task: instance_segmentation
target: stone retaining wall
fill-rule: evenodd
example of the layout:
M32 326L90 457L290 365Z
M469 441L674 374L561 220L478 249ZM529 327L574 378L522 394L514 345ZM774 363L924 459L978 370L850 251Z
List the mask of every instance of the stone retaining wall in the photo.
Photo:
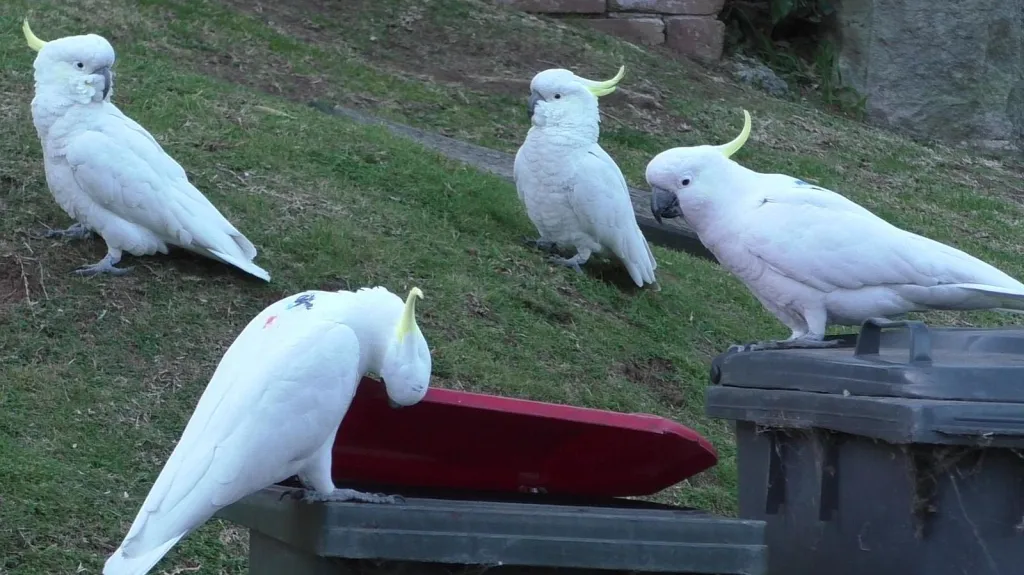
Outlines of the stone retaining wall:
M683 55L700 60L718 60L722 54L725 26L717 17L724 4L724 0L492 0L497 3L527 12L551 15L580 17L583 22L601 31L640 45L665 45Z
M1024 0L856 0L836 3L835 36L839 49L839 68L843 82L864 96L867 115L872 122L925 138L934 138L992 149L1024 150Z

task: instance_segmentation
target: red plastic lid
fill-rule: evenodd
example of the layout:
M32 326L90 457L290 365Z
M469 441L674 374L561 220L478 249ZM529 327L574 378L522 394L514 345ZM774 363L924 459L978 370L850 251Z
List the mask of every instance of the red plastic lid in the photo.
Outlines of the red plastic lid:
M674 421L647 414L628 414L435 388L417 405L394 410L389 406L383 383L365 378L338 432L333 451L333 475L336 482L370 483L387 485L520 493L537 491L568 496L612 497L651 495L715 465L718 457L712 445L698 433Z

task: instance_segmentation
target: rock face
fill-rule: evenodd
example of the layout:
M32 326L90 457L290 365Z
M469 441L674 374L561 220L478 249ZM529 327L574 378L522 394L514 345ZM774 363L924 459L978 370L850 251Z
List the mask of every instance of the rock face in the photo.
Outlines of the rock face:
M1024 0L840 0L833 29L839 45L839 68L843 83L866 97L867 115L875 122L919 136L996 148L1014 147L1024 150Z
M564 16L573 16L576 21L608 34L617 36L635 44L650 46L664 44L679 54L699 60L712 61L720 59L723 49L725 26L717 17L723 8L725 0L491 0L495 3L528 12Z
M788 84L766 65L754 59L741 55L736 55L732 61L734 75L740 82L760 88L774 96L782 98L789 94Z
M635 44L644 45L657 45L665 43L665 22L661 18L653 17L638 17L634 18L607 18L587 19L581 21L607 34L617 36Z
M723 8L724 0L608 0L608 5L610 10L641 12L669 14L700 15L717 15Z
M686 54L698 60L711 61L719 59L723 51L725 28L725 24L718 19L699 16L673 16L665 18L666 34L666 42L669 47L682 54Z
M548 13L569 13L576 14L603 13L606 9L606 0L495 0L497 4L504 5L527 12Z

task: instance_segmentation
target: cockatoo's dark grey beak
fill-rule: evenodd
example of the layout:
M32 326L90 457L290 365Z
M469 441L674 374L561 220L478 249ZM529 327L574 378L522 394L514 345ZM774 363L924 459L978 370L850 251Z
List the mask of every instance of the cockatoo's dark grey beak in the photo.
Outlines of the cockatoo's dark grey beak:
M532 119L537 102L542 99L537 92L533 91L530 95L527 108L528 110L529 118Z
M682 214L676 194L659 188L652 188L651 203L651 208L653 216L660 225L662 218L670 219L680 217Z
M394 409L399 409L404 407L393 400L389 397L388 400L389 406Z
M104 84L102 90L102 94L104 101L110 92L112 85L112 75L111 71L109 67L102 67L95 70L93 74L102 75L104 79Z

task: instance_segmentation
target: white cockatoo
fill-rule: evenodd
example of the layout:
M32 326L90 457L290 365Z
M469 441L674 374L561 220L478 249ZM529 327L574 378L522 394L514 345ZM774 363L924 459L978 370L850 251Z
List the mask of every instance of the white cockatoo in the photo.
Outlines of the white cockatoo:
M582 274L581 266L593 254L608 249L622 261L635 285L655 284L656 261L637 223L626 180L616 163L598 144L600 117L597 97L612 93L625 72L621 66L618 74L610 80L601 82L584 79L565 69L549 69L536 74L532 80L528 108L532 125L514 160L514 181L528 216L540 234L539 239L525 242L549 251L558 246L573 246L578 252L571 258L551 257L551 262L573 268Z
M767 309L793 332L788 339L733 347L743 349L829 347L837 344L836 340L823 341L827 325L858 325L871 318L891 319L911 311L998 309L1016 312L1024 309L1024 285L998 269L955 248L895 227L842 195L784 174L762 174L744 167L730 158L745 142L750 132L750 115L744 110L745 124L740 135L729 144L673 148L656 155L646 167L646 179L652 190L652 212L656 218L682 216L724 267L741 280Z
M103 273L122 275L132 269L115 267L125 251L137 256L167 253L169 243L234 266L269 282L269 273L253 263L257 249L189 181L184 170L143 127L123 114L110 100L113 87L114 50L107 40L95 34L71 36L45 42L34 35L25 19L23 29L28 45L38 52L34 62L35 95L31 104L33 121L42 145L46 182L56 201L76 223L67 229L47 232L46 237L88 238L95 230L104 240L108 249L104 258L96 264L79 268L75 273L88 276Z
M415 302L423 293L413 287L405 301L381 286L350 292L307 291L276 301L251 320L224 354L179 440L142 505L121 546L106 560L103 575L144 575L185 535L207 521L215 512L245 496L296 475L308 489L294 492L307 501L358 501L374 503L397 503L401 498L336 488L331 475L332 449L336 434L364 374L371 372L381 375L392 407L414 406L426 395L432 370L429 347L415 320Z

